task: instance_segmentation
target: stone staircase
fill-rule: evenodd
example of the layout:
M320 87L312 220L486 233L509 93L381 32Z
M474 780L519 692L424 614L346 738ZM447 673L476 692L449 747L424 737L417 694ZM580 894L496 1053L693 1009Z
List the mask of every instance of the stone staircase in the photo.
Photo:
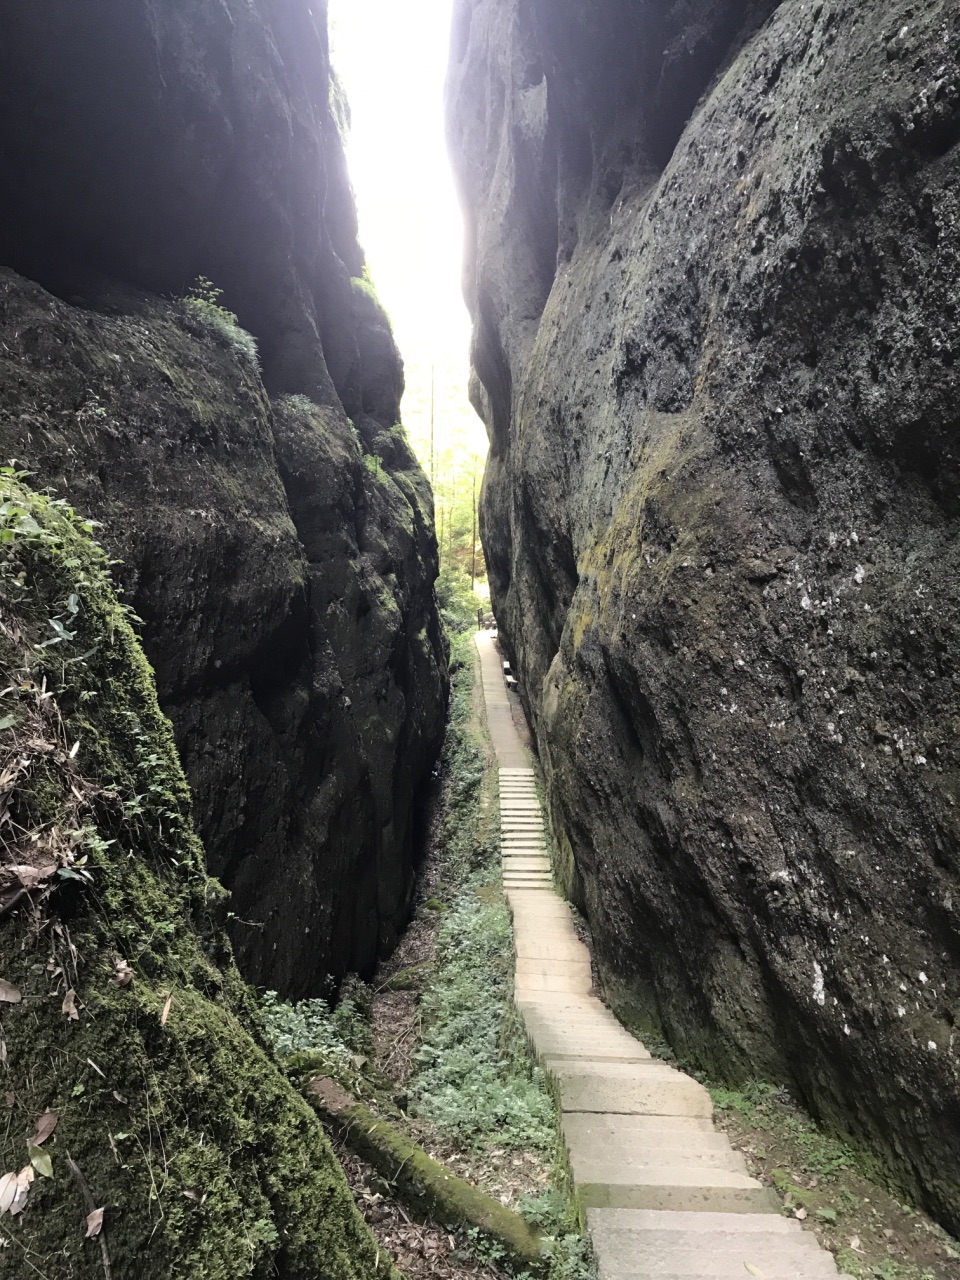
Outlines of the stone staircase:
M756 1277L772 1280L837 1276L835 1260L798 1221L782 1217L773 1195L748 1174L742 1157L713 1125L711 1096L696 1080L656 1059L622 1027L593 992L589 951L576 935L571 910L555 892L533 762L518 736L494 639L483 631L477 636L488 722L499 765L504 889L513 915L516 957L515 997L533 1047L559 1091L564 1139L577 1192L594 1244L601 1280L687 1280Z

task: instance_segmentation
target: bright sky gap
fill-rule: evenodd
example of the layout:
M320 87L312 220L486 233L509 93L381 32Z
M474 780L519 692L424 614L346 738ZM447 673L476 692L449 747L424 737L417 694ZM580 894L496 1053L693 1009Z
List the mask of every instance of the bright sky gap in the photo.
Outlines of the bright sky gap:
M472 483L473 459L486 453L486 433L467 400L469 320L460 291L463 224L446 150L443 119L443 88L448 51L452 0L421 0L403 5L394 0L329 0L332 59L350 103L351 120L346 154L359 212L361 238L376 289L389 314L405 364L407 386L402 416L424 468L430 470L431 380L436 424L434 479L440 508L444 485Z

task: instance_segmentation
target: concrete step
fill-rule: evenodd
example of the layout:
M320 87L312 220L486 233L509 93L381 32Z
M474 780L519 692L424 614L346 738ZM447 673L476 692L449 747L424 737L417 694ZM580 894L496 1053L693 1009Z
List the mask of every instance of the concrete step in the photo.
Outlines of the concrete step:
M592 981L590 973L580 974L576 972L551 974L528 972L519 972L515 975L514 984L515 990L519 993L545 991L569 991L588 990Z
M590 965L590 957L585 947L577 939L542 937L532 937L525 939L516 939L515 952L517 960L531 959L573 961Z
M663 1184L688 1185L714 1184L713 1173L723 1171L749 1177L742 1154L729 1147L675 1146L671 1144L633 1148L621 1143L603 1147L594 1142L585 1143L570 1137L568 1141L572 1172L576 1183L639 1185ZM691 1177L677 1184L676 1178L666 1175L689 1169Z
M656 1065L606 1063L588 1064L571 1063L558 1065L554 1073L559 1083L563 1111L604 1112L631 1114L711 1116L712 1103L706 1090L691 1078L669 1067Z
M715 1129L710 1120L700 1117L625 1115L608 1116L591 1113L567 1113L564 1130L567 1141L578 1145L582 1151L591 1140L612 1154L623 1148L630 1150L650 1148L680 1152L691 1150L725 1150L729 1148L728 1137ZM637 1223L649 1227L657 1223Z
M580 976L591 977L591 966L589 961L581 958L565 959L530 957L520 957L516 963L516 973L519 978L520 974L529 976L536 974L546 976Z
M659 1210L680 1213L694 1212L730 1215L765 1214L775 1217L779 1211L779 1203L772 1192L758 1184L752 1187L716 1186L701 1184L685 1185L681 1183L630 1186L612 1183L589 1184L581 1182L576 1189L577 1199L583 1209Z
M591 1209L587 1214L587 1225L592 1229L601 1226L623 1230L668 1231L704 1234L734 1232L739 1236L749 1233L775 1233L781 1235L809 1235L796 1220L777 1214L743 1214L732 1217L724 1213L658 1211L614 1209Z
M798 1236L772 1231L725 1232L641 1231L622 1230L602 1223L603 1211L594 1211L589 1215L595 1248L601 1260L600 1275L615 1280L634 1280L641 1277L728 1277L740 1280L749 1275L769 1277L828 1277L837 1275L835 1260L830 1253L819 1248L815 1238L802 1233Z

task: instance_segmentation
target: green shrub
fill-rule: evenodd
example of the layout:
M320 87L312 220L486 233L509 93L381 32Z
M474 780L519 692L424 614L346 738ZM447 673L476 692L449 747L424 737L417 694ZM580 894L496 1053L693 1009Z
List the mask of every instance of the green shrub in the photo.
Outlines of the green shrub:
M220 338L229 348L255 368L259 368L257 343L255 338L240 326L238 316L220 304L223 291L204 276L198 276L183 300L187 313Z
M282 1002L275 991L266 991L261 1002L261 1016L265 1032L279 1056L285 1057L295 1053L315 1052L334 1059L341 1058L345 1066L350 1061L352 1052L343 1037L341 1029L327 1001L323 999L307 999L294 1004Z

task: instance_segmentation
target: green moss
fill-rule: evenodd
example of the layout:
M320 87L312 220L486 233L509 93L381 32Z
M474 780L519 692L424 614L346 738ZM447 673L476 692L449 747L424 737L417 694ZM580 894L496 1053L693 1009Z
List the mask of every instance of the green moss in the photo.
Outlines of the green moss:
M516 1261L539 1272L543 1266L539 1231L522 1217L469 1183L452 1174L394 1126L361 1105L330 1113L330 1118L354 1150L391 1182L407 1205L448 1229L476 1228L504 1245Z
M14 686L20 750L43 754L47 767L36 790L29 770L17 780L23 812L33 814L34 829L21 835L4 828L8 851L24 861L42 844L69 874L35 913L21 909L0 921L0 975L19 989L23 1001L2 1008L4 1090L13 1101L0 1141L0 1172L19 1168L36 1118L49 1107L59 1112L58 1126L44 1148L52 1159L53 1179L37 1178L22 1216L2 1219L4 1274L83 1280L103 1276L98 1242L83 1239L84 1200L66 1165L68 1151L105 1214L104 1229L115 1276L138 1275L151 1280L234 1280L277 1275L358 1280L393 1274L361 1221L316 1118L279 1071L263 1042L250 996L232 965L218 916L224 893L207 875L169 725L158 708L150 669L108 579L106 562L84 527L63 504L30 492L7 470L0 483L2 620L0 655L4 687ZM133 975L127 986L113 984L119 960ZM73 991L77 1018L61 1012L67 991Z

